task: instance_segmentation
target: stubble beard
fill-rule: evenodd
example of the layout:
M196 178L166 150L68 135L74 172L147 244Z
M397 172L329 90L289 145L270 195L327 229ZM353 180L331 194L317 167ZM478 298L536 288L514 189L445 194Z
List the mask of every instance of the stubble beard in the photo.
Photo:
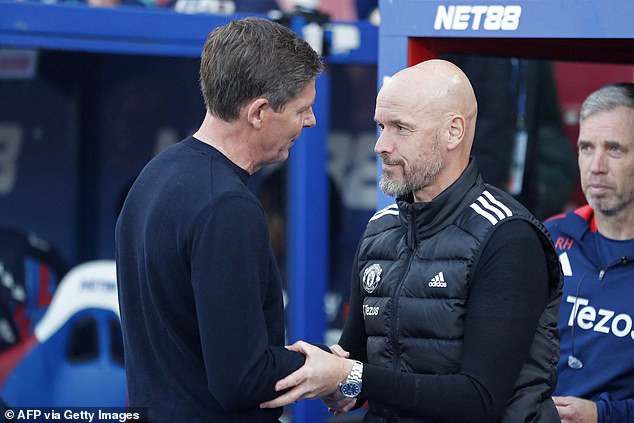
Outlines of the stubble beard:
M391 179L386 172L382 173L379 183L379 187L386 195L393 196L403 196L412 192L414 193L423 189L428 186L436 180L444 165L441 159L437 154L433 154L433 157L426 161L407 169L403 163L394 163L401 166L403 170L403 181ZM381 155L381 160L385 162L388 158Z
M634 187L630 186L624 189L618 189L616 185L607 180L596 178L582 174L581 181L581 187L587 202L594 211L605 216L615 216L629 209L632 210L634 207ZM598 195L592 193L591 187L593 183L601 183L612 188L606 192Z
M605 216L616 216L622 211L632 206L634 199L627 201L623 201L623 198L617 196L609 198L605 197L598 198L587 193L587 191L584 191L588 203L593 210L597 213L599 213Z

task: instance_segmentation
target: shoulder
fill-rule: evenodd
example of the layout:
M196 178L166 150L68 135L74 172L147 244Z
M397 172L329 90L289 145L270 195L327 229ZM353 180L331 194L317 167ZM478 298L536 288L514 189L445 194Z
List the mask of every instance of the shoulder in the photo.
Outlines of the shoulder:
M520 209L519 204L510 196L493 187L489 186L467 207L466 217L487 223L491 226L495 226L502 221L515 215Z
M466 232L479 239L484 240L490 236L493 232L502 226L507 226L501 224L517 220L523 220L536 225L537 220L516 200L511 196L503 191L492 186L486 186L480 194L472 202L467 204L462 215L456 220L456 224ZM526 227L530 226L527 222Z
M551 234L560 231L577 233L581 231L584 231L589 228L591 229L594 224L594 213L592 209L589 205L584 205L582 207L552 216L548 218L544 221L544 225Z
M264 210L261 204L254 195L249 192L238 191L225 191L221 193L216 198L209 206L215 216L222 216L229 221L247 220L264 218Z
M487 185L480 195L467 207L459 224L464 230L479 239L486 245L494 235L497 240L537 239L541 240L543 244L547 245L551 243L550 235L542 223L525 207L509 194L498 188Z
M366 236L367 236L383 232L389 229L400 226L400 210L396 204L392 204L376 212L369 220L366 229Z

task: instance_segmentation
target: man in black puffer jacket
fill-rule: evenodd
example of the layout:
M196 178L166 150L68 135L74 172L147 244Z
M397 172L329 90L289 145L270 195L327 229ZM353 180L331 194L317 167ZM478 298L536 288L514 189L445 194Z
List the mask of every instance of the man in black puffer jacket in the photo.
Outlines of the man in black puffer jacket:
M380 185L385 194L397 196L397 202L372 216L358 248L352 282L350 310L339 345L331 347L339 360L302 342L291 347L307 355L306 366L279 382L278 389L296 386L273 403L322 396L332 412L338 415L369 401L369 410L363 422L510 422L560 422L551 395L556 383L556 366L559 355L557 316L561 295L562 277L556 254L546 230L524 207L500 189L484 184L470 155L475 129L477 105L471 84L460 68L444 60L430 60L399 72L384 85L377 98L375 120L382 131L375 148L384 165ZM314 373L323 373L323 383L316 387ZM303 382L307 375L313 376L311 384Z

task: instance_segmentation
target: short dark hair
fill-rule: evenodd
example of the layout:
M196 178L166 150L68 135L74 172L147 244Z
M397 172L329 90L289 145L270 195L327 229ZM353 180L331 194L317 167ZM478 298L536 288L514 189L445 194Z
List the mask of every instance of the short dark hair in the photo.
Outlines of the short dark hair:
M274 110L279 112L291 100L298 96L307 83L316 78L323 69L323 64L319 56L310 45L289 28L263 18L250 17L231 22L212 31L207 38L202 54L200 68L200 86L207 110L213 115L226 121L232 121L238 118L240 109L247 101L259 97L267 98Z
M589 116L596 112L603 111L608 111L620 106L634 108L634 83L624 82L619 82L606 85L596 90L587 97L582 106L580 113L580 122Z

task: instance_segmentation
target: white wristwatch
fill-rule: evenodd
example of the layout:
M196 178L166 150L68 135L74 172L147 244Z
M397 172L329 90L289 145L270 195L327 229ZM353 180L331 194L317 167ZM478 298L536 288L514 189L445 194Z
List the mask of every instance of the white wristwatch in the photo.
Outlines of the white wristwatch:
M346 379L341 383L339 387L342 394L347 397L352 398L356 398L359 394L361 392L362 384L363 365L360 361L355 361L352 366L350 373Z

